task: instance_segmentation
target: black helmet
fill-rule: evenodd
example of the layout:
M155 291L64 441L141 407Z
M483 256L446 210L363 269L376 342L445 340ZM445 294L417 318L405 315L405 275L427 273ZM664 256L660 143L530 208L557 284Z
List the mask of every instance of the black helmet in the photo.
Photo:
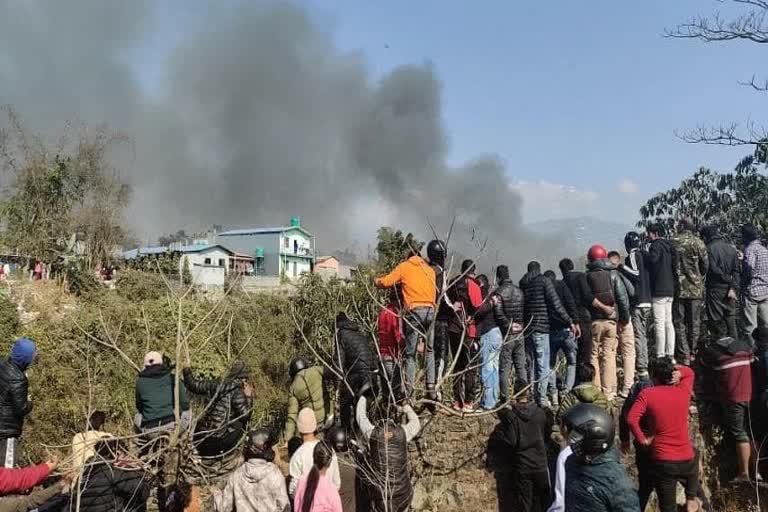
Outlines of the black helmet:
M309 361L300 356L293 359L290 364L289 369L289 373L291 380L301 371L306 369L310 367Z
M347 431L341 426L338 425L331 428L325 436L325 441L331 445L335 452L346 452L348 449Z
M443 267L445 262L446 251L445 244L441 241L436 239L429 242L427 248L427 255L430 263Z
M248 458L259 458L271 461L274 457L272 432L267 428L261 427L250 431L247 435L245 444L246 456Z
M637 232L631 231L626 234L624 240L625 247L628 252L632 250L640 247L642 241L640 236Z
M614 445L615 429L614 422L608 413L602 408L596 405L587 403L581 403L569 409L563 417L563 422L568 430L568 441L574 453L580 457L594 457L607 451Z

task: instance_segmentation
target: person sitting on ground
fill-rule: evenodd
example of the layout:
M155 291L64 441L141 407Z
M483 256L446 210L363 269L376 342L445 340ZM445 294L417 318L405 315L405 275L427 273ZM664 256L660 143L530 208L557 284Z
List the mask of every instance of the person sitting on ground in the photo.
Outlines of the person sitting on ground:
M331 429L328 433L326 439L331 446L338 459L341 482L339 493L342 504L342 508L344 512L354 512L357 510L356 499L356 493L358 488L357 471L357 467L355 459L349 450L349 442L347 434L344 428L337 426Z
M568 443L573 452L565 461L565 511L570 512L640 512L638 497L633 484L619 458L618 452L614 446L615 428L613 418L602 408L593 404L578 404L570 409L563 419L568 435Z
M24 419L32 410L33 405L28 396L28 380L26 374L27 369L33 364L37 352L35 343L28 338L20 338L13 344L9 358L0 362L0 466L7 468L12 468L18 465L18 451L17 446L23 430Z
M315 445L313 452L313 464L310 472L302 477L297 485L294 510L298 512L343 512L342 503L338 490L327 476L332 462L335 458L332 451L323 441Z
M137 414L135 418L135 425L138 431L151 437L159 433L175 430L175 375L173 371L165 361L162 352L151 351L145 355L144 368L139 374L136 385L136 402ZM190 421L189 404L183 384L179 389L179 405L181 417L181 430L187 430Z
M640 393L627 416L627 423L633 435L641 445L650 447L650 473L654 475L654 484L661 512L673 512L677 510L676 501L676 488L679 481L684 483L688 510L692 512L699 509L696 499L699 489L699 473L698 458L690 440L689 427L689 410L694 380L694 371L687 366L676 366L670 357L656 359L651 366L651 375L655 385L645 389ZM642 429L641 422L645 419L652 428L652 435L648 436Z
M273 462L275 455L271 433L267 428L259 428L248 433L244 453L245 463L229 476L224 490L214 494L214 508L216 512L230 512L234 510L241 512L289 512L291 508L283 476L279 469Z
M495 473L499 512L506 512L510 510L529 512L545 511L551 501L545 437L547 430L547 418L544 410L529 402L526 395L521 393L517 403L504 407L498 411L499 423L489 437L487 449L487 468ZM516 382L515 393L521 392L525 384Z
M703 381L712 385L714 398L721 404L723 415L722 429L735 445L738 463L738 472L736 479L740 481L749 481L751 467L755 467L751 462L756 456L756 450L750 435L750 406L753 396L752 363L755 359L751 342L720 335L724 329L716 326L709 343L702 352L700 361L705 373Z
M294 498L299 479L303 476L309 473L313 466L313 453L315 447L320 441L317 436L317 421L312 409L304 408L299 412L297 424L298 431L303 440L302 444L291 458L289 468L289 474L291 479L288 491L290 496ZM333 456L328 473L328 477L336 489L340 489L341 481L337 458Z
M120 441L115 439L104 439L97 446L95 455L87 461L81 477L77 482L72 492L72 508L79 507L80 512L110 512L114 511L137 512L145 512L150 490L149 484L151 477L142 470L122 467L125 454L122 450ZM140 468L141 464L136 463L136 467Z
M590 403L598 406L604 409L607 413L612 414L612 408L610 403L600 387L594 384L595 368L591 363L583 362L578 365L576 379L577 384L567 393L563 396L556 417L558 425L562 417L574 406L580 403Z
M357 404L356 420L361 433L368 446L367 466L372 474L368 476L370 482L366 487L370 490L371 505L376 512L403 512L409 509L413 495L408 462L408 451L407 444L417 436L421 428L420 420L409 404L401 408L407 419L407 424L401 425L391 418L385 419L375 426L370 422L367 412L367 399L362 395Z
M94 411L89 418L86 431L74 435L71 445L73 464L72 471L77 477L86 461L96 454L96 447L101 440L114 437L112 435L101 430L106 422L106 414L102 411Z
M213 457L228 453L239 444L247 430L253 407L252 400L253 390L247 381L248 372L243 362L238 361L232 365L227 375L222 379L197 379L190 368L185 366L183 373L185 387L192 393L203 396L205 401L205 413L197 423L194 442L199 454L205 457Z
M296 435L296 423L299 411L305 408L309 408L313 410L320 425L326 424L332 417L333 406L327 392L327 383L330 378L323 366L313 366L304 358L300 356L292 360L289 367L289 373L291 381L289 392L288 410L283 439L287 442Z
M341 424L350 432L354 427L355 399L360 393L362 389L369 389L374 390L377 385L378 366L370 338L360 328L357 323L349 319L344 312L337 314L336 323L337 341L333 360L339 375L343 376L343 380L339 383Z

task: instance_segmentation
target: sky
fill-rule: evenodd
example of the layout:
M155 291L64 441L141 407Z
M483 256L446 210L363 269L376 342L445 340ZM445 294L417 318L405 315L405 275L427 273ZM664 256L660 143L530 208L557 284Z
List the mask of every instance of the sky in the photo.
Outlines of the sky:
M372 2L349 0L314 0L301 2L341 50L363 55L373 81L403 63L431 63L442 83L444 121L449 135L449 162L460 165L480 154L499 155L506 164L511 185L522 193L524 221L587 215L634 223L639 206L654 193L671 187L701 166L729 170L750 149L690 145L680 140L676 133L702 125L762 118L765 113L757 94L738 84L763 70L754 65L761 60L759 44L711 44L663 37L664 30L695 15L729 10L729 5L702 0L623 2L600 0L585 2L513 2L498 0L468 3L432 0ZM138 52L136 61L144 86L151 89L161 82L163 54L190 25L204 24L210 5L197 1L165 4L155 12L160 34Z

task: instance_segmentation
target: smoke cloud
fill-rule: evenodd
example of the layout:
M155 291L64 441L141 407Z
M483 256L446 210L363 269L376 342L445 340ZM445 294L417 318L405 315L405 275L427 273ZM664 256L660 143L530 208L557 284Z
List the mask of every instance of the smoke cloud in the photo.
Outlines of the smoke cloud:
M31 130L55 133L70 119L106 124L132 138L131 151L120 157L123 176L135 189L129 220L142 241L177 228L200 229L216 224L237 227L283 224L296 214L316 236L323 251L351 248L363 253L380 225L389 224L413 231L425 239L431 238L428 220L443 234L456 216L452 247L473 256L488 238L484 258L518 265L542 250L542 241L534 243L522 227L519 195L511 189L503 163L494 157L482 157L455 169L446 164L448 141L441 114L441 84L430 64L407 64L394 69L373 84L363 56L338 50L329 35L300 7L285 3L256 2L218 7L199 29L184 28L185 35L163 64L159 90L146 92L130 59L164 35L154 19L151 3L92 0L72 2L8 0L0 4L0 102L15 107Z

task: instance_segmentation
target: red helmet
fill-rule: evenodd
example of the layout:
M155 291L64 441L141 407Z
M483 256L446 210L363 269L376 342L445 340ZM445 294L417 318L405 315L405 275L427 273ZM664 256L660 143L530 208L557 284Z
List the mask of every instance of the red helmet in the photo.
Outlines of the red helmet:
M588 252L587 255L589 261L592 262L605 259L607 258L607 250L603 245L597 244L591 247Z

